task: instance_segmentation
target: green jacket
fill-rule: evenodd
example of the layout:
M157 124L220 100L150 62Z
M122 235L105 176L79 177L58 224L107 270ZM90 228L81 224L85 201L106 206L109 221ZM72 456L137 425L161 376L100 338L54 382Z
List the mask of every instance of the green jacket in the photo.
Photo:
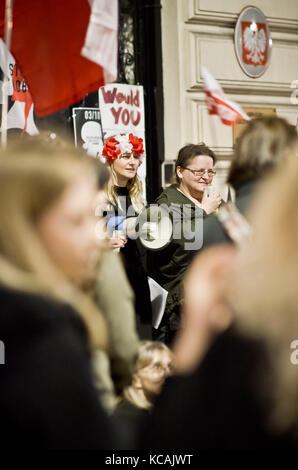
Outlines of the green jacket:
M157 204L165 206L169 211L173 224L173 234L172 239L168 245L161 250L151 253L151 263L152 276L169 292L167 302L163 323L171 323L171 329L177 329L179 321L179 312L181 301L181 284L186 270L192 259L202 245L204 211L197 206L176 188L175 184L164 190L156 200Z

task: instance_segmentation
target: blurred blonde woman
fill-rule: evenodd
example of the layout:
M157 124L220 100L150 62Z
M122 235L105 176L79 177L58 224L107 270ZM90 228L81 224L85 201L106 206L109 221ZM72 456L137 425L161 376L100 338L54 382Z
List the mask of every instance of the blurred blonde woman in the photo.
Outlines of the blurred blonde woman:
M110 210L107 217L116 216L130 216L139 214L144 206L144 200L142 194L142 186L136 171L142 163L142 158L144 153L143 140L132 134L120 134L107 139L102 152L102 156L110 170L110 179L106 186L106 196ZM152 339L152 314L150 298L150 293L146 273L143 264L145 253L138 239L127 239L126 235L116 230L112 235L111 240L111 246L115 249L119 249L124 262L127 276L135 295L136 324L138 333L141 339Z
M236 143L235 152L228 175L227 181L235 191L235 203L242 214L246 214L249 209L252 199L259 186L270 172L276 168L282 167L287 160L288 152L297 147L297 133L295 127L291 125L284 119L277 116L268 116L250 120ZM203 249L216 244L230 242L231 241L216 216L212 215L204 220Z
M157 341L142 341L139 348L138 355L133 376L132 384L124 390L123 396L125 401L136 407L143 409L148 410L153 406L155 398L157 397L166 378L173 373L173 353L164 343Z
M153 411L152 421L143 436L142 445L149 449L185 449L189 448L223 450L298 450L298 304L297 282L298 274L298 222L297 211L298 189L298 163L296 154L292 153L263 186L252 205L250 219L253 230L251 240L242 244L240 251L231 245L223 245L210 248L196 258L187 274L184 285L185 293L184 313L185 325L175 345L176 370L177 376L162 394Z
M269 378L262 377L262 385L270 404L267 422L268 429L277 434L288 433L296 437L298 446L298 294L297 286L298 272L298 222L297 211L298 189L298 158L293 153L293 157L284 167L279 169L259 194L252 208L251 220L255 233L248 247L239 254L239 265L236 273L237 319L242 331L247 335L263 342L267 353L270 370ZM267 218L264 224L264 213Z
M50 448L106 448L115 444L109 425L98 401L97 393L94 388L89 360L90 348L106 348L106 330L104 322L94 303L83 293L83 289L93 280L97 265L98 249L94 234L95 221L91 209L97 190L97 178L94 167L87 157L76 153L73 148L54 148L23 141L20 146L13 146L0 156L0 298L1 308L0 325L1 339L5 345L6 363L1 370L1 392L0 405L1 421L6 434L1 437L1 447Z
M154 403L158 396L167 377L173 374L174 360L174 356L172 352L164 343L156 341L141 341L138 352L132 381L131 385L125 388L114 414L118 427L125 437L126 445L127 448L133 448L137 438L147 420L149 412L153 407Z
M44 145L38 150L39 143L25 141L23 145L13 145L1 159L0 242L1 246L0 257L0 282L9 287L48 296L66 301L75 306L82 316L88 328L91 347L102 347L106 344L104 323L94 305L82 291L93 279L97 264L98 252L94 234L91 238L88 232L95 220L91 209L87 211L87 199L92 200L97 188L96 171L89 159L81 160L71 147L56 150L49 146L48 151ZM77 184L73 186L73 198L69 197L69 204L63 207L65 214L60 215L51 209L55 201L77 177ZM85 190L88 179L92 182L89 193ZM82 169L84 177L79 178ZM80 230L82 237L79 241Z

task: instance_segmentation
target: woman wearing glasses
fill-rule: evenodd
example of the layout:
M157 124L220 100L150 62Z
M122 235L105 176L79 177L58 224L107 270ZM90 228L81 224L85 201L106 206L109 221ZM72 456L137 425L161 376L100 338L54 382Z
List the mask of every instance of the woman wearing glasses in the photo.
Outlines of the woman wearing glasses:
M215 174L214 165L216 161L215 153L203 143L197 145L191 144L185 146L179 150L175 167L176 177L176 183L165 189L157 199L157 203L168 208L173 222L173 236L169 245L162 250L151 255L152 265L152 275L168 292L167 303L163 320L161 326L156 335L158 339L170 344L180 324L180 309L181 297L180 293L181 283L185 272L193 256L202 247L202 221L204 216L214 212L222 202L220 194L208 196L208 188L212 183Z

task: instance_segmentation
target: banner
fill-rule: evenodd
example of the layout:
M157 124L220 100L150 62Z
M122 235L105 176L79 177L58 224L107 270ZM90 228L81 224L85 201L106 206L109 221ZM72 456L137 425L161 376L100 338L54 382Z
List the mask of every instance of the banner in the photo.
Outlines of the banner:
M7 86L4 92L9 96L8 103L7 129L22 129L22 133L26 132L32 135L40 134L34 122L34 107L28 87L22 76L21 72L12 55L7 49L6 45L0 38L0 66L1 70L0 77L0 103L2 104L3 83L2 81L5 74L8 78ZM7 64L6 57L8 57L8 62Z
M115 80L117 75L117 42L118 2L105 0L59 0L44 1L40 0L13 0L13 23L11 41L11 50L29 86L35 106L36 115L40 117L56 112L81 101L86 94L96 90L105 83L104 77ZM3 36L4 10L1 0L0 5L0 36Z
M72 112L74 131L75 146L83 148L90 156L96 157L99 151L102 147L103 141L101 126L100 109L96 108L79 107L77 108L73 108Z
M138 174L143 183L143 188L145 192L146 164L145 133L144 93L142 86L112 83L104 86L99 89L99 103L101 116L103 135L104 139L116 134L127 133L131 132L138 137L143 139L144 143L145 158L138 170Z

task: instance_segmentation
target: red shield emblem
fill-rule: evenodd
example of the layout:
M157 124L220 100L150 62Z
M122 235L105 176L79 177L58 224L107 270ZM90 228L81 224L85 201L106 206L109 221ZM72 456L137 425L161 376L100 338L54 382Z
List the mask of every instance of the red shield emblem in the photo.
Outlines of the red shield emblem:
M242 59L245 64L249 64L254 66L263 65L267 64L267 37L266 24L264 23L244 21L241 22L242 32Z
M236 23L234 35L234 43L236 56L240 66L245 74L252 78L258 78L263 75L269 66L271 54L272 44L268 22L261 10L256 7L248 6L241 11Z

